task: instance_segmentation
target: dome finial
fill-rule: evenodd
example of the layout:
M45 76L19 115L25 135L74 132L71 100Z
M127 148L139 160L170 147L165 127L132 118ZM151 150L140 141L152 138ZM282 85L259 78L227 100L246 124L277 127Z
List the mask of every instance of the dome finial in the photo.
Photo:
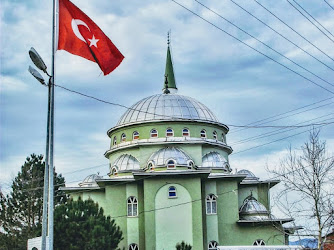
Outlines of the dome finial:
M168 88L168 75L165 75L165 81L164 85L165 83L163 93L166 94L170 94L170 92Z
M170 93L176 93L177 91L177 89L174 74L173 66L170 49L170 44L171 38L170 40L171 31L168 31L167 36L167 46L168 44L167 51L167 55L165 73L165 79L167 75L167 86L169 90ZM164 84L163 88L163 92L165 91L166 87L166 78Z
M169 47L170 43L170 29L167 34L167 44Z

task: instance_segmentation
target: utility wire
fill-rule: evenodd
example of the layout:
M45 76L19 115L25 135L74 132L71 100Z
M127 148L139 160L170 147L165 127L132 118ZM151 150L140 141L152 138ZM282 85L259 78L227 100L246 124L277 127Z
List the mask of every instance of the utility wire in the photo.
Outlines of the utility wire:
M289 129L279 129L265 133L255 136L254 136L229 144L229 146L232 146L240 144L251 141L264 138L267 137L282 133L285 133L296 129L298 128L293 128ZM317 120L317 119L325 117L330 115L334 115L334 113L330 113L307 121ZM320 121L323 122L334 119L334 118L331 118L327 119ZM297 124L300 124L305 123L305 121L303 122Z
M308 72L319 79L334 87L334 84L329 82L311 71L308 69L302 66L286 56L270 46L260 40L246 31L235 24L210 8L205 5L199 1L197 0L193 0L195 1L205 8L218 16L241 31L243 32L257 41L271 50L275 52L289 61Z
M330 93L334 94L334 92L328 89L301 74L294 70L283 64L271 57L265 54L257 49L246 43L240 39L233 35L229 33L223 29L211 22L201 16L183 5L178 2L174 0L170 0L172 1L199 18L213 26L224 33L240 42L246 46L252 49L262 55L273 61L292 72L298 75L308 81L314 84Z
M281 117L279 117L285 114L291 113L292 112L288 112L274 116L270 117L271 120L268 121L269 118L263 119L256 122L251 123L253 124L255 123L258 125L266 124L270 122L272 122L283 119L293 116L310 111L316 109L324 107L330 105L334 104L334 102L330 102L332 103L329 103L315 107L305 110L295 113ZM230 132L230 134L234 132L238 132L246 129L248 128L243 128L232 132ZM313 104L305 106L302 108L313 105ZM295 111L301 109L300 107L299 109L292 110ZM279 118L273 119L271 118L274 118L277 117ZM261 122L261 121L265 121L266 122ZM331 99L333 98L328 98ZM326 100L328 100L327 98ZM322 102L321 100L320 102ZM318 101L317 103L319 103ZM249 125L248 123L247 125Z
M260 19L244 8L237 3L233 0L229 0L233 3L247 13L253 17L267 27L280 36L301 50L305 53L313 58L325 66L333 71L333 68L328 65L317 58L308 52L292 41L285 36L283 35ZM324 55L326 55L331 59L333 59L326 54ZM312 45L314 46L313 43Z
M317 23L325 30L330 34L333 36L333 34L327 29L316 19L307 11L297 2L294 0L292 1L296 4L306 13Z
M334 102L333 102L326 104L313 108L302 111L295 114L288 115L280 118L278 118L277 117L291 113L296 111L302 109L312 106L319 103L333 99L334 97L330 97L317 102L312 103L286 112L278 114L253 122L246 124L247 125L251 125L255 124L259 125L264 124L275 121L280 120L285 118L303 113L308 111L326 106L334 103ZM248 128L242 128L229 132L229 134L230 134L241 131L246 129ZM277 118L277 119L271 120L269 120L273 118ZM258 122L263 122L261 123ZM264 122L265 121L267 122Z
M316 25L303 13L295 6L288 0L287 1L288 3L302 15L314 26L322 33L330 40L334 43L334 40L331 38L325 33Z
M259 2L256 0L254 0L254 1L269 13L277 19L284 24L298 35L319 51L333 61L334 61L334 59L328 55L328 54L323 51L302 35L290 26L276 15L263 5Z
M124 105L116 103L103 100L90 95L87 95L77 91L69 89L63 86L56 84L54 84L55 86L63 89L70 92L89 98L103 103L122 107L127 109L130 110L138 111L142 113L154 115L164 117L174 118L176 119L180 117L175 117L168 115L162 115L151 112L146 111L142 111L134 108L128 107ZM259 126L253 125L255 126L240 125L226 124L226 125L231 127L246 128L292 128L298 128L314 126L321 125L327 125L332 123L311 123L313 124L301 125L277 125Z
M310 129L306 129L308 130L305 130L301 132L288 136L272 141L259 145L243 150L235 152L234 152L232 156L237 154L251 150L257 148L274 143L289 138L305 133L310 131ZM334 124L334 122L333 122L323 125L317 127L320 128L327 125L332 124Z
M334 8L325 0L324 1L334 12Z

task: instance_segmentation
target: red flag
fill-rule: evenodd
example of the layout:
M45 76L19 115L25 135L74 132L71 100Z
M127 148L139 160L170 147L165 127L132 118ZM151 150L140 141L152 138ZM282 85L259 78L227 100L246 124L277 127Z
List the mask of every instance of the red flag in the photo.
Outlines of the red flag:
M72 54L80 56L97 63L105 75L106 75L113 71L122 61L124 57L121 53L111 41L95 23L84 13L72 3L68 0L59 0L59 27L58 50L65 50Z

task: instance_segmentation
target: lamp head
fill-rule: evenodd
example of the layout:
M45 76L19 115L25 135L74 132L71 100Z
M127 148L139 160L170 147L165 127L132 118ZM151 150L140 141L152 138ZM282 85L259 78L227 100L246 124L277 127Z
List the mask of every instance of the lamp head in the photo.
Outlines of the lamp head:
M47 70L47 67L44 62L43 60L38 53L32 46L31 49L29 51L29 55L32 61L36 66L38 68L44 72L47 73L46 68Z
M41 84L46 85L45 82L45 81L41 74L35 69L30 66L29 66L28 70Z

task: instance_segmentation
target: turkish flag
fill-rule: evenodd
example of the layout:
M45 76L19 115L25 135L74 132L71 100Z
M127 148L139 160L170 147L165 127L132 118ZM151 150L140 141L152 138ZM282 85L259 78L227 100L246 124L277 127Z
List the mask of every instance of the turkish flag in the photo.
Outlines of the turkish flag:
M122 61L125 58L112 42L94 22L84 13L81 10L68 0L59 0L59 27L58 46L58 50L65 50L72 54L80 56L97 63L105 75L106 75L113 71Z

